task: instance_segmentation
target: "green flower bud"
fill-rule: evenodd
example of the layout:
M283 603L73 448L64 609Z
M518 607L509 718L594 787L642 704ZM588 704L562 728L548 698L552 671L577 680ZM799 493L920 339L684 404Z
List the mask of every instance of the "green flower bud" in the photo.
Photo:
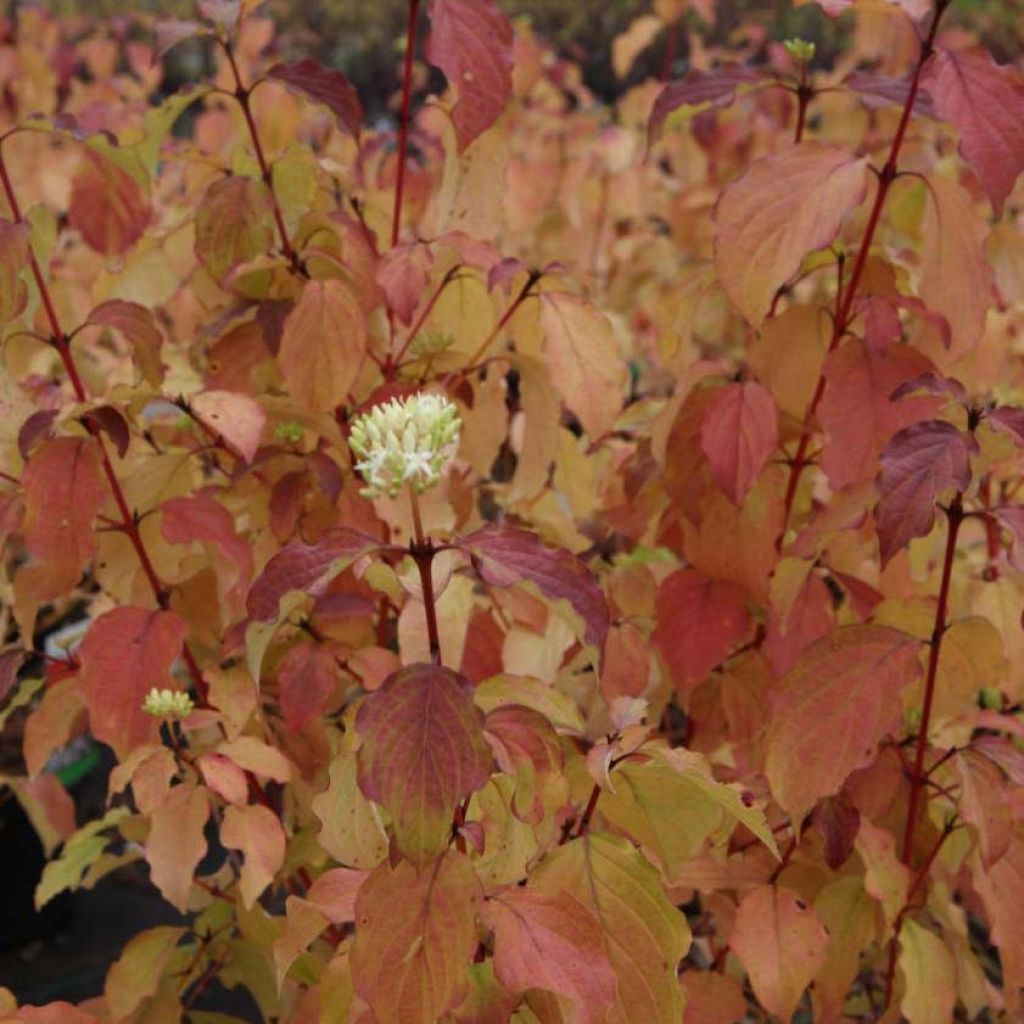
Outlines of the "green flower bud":
M799 38L793 38L783 42L783 46L793 59L801 63L808 64L812 61L815 55L816 47L815 43Z
M155 717L162 718L178 719L186 717L191 713L195 706L193 701L187 693L168 689L160 689L153 687L144 699L142 707L145 712Z

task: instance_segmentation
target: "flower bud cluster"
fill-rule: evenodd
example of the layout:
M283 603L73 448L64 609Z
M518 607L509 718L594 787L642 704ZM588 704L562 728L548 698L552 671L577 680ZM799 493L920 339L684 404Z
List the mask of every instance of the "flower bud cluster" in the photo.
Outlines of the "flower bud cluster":
M441 471L460 438L461 421L455 405L443 396L421 393L402 399L392 399L376 406L352 421L349 444L357 459L356 466L367 485L360 493L369 498L394 497L405 483L410 484L419 494L438 482Z
M168 689L161 689L153 687L143 700L143 710L154 717L178 719L186 717L191 713L195 706L193 701L187 693Z

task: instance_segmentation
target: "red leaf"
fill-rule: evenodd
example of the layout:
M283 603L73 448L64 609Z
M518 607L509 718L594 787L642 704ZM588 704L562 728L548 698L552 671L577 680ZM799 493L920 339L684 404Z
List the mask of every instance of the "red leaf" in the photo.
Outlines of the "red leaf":
M281 82L291 90L299 92L315 102L325 105L334 114L339 127L357 139L362 125L363 111L356 91L345 75L339 71L326 68L313 59L307 58L296 63L275 65L267 73L267 77Z
M428 281L430 270L433 264L432 254L427 247L418 242L411 244L400 244L384 255L378 264L376 278L384 292L388 306L404 324L409 325Z
M93 520L101 505L104 489L100 474L100 460L93 440L63 437L44 442L36 449L23 471L22 478L26 509L25 524L25 545L34 560L18 571L18 586L41 602L65 595L78 581L84 566L95 550L96 540L93 530Z
M234 519L228 509L206 493L191 496L168 499L161 507L162 514L161 531L164 538L172 544L188 544L196 540L211 543L219 550L218 581L225 577L232 584L226 592L232 607L240 607L250 584L253 568L252 551L248 543L236 532Z
M975 171L997 217L1001 216L1003 205L1024 166L1024 82L1015 67L997 65L990 54L981 47L958 50L938 49L925 69L921 83L932 98L939 117L952 122L961 134L960 152Z
M947 422L934 420L913 425L898 432L881 454L881 471L878 481L879 500L875 512L883 565L914 538L928 535L934 524L935 506L941 495L952 490L965 491L971 478L968 442L956 428Z
M442 71L459 98L451 112L461 153L499 117L512 94L513 32L507 17L491 0L433 0L430 10L431 29L425 52L427 61Z
M878 744L898 719L901 690L920 676L920 640L905 633L883 626L859 625L840 628L808 649L795 667L780 682L773 696L771 719L767 727L765 771L777 800L796 823L821 799L839 791L849 774L872 761Z
M858 339L848 339L828 356L824 365L825 389L819 409L819 418L827 436L821 462L831 487L836 490L871 479L877 474L879 452L896 431L938 411L938 404L923 395L902 403L893 400L894 391L908 380L918 379L932 367L925 356L906 346L894 346L880 352Z
M358 752L358 783L365 796L383 805L391 815L397 846L405 858L420 865L447 849L450 840L452 816L457 804L488 781L493 759L483 734L482 715L472 701L472 686L465 678L441 666L420 663L397 672L363 702L356 719L356 729L363 741Z
M1003 506L992 510L1001 525L1011 532L1012 542L1009 555L1010 562L1017 570L1024 571L1024 507L1018 506Z
M668 116L682 107L702 108L708 106L723 108L732 104L740 87L763 80L760 74L749 68L739 65L729 65L706 72L693 69L682 79L667 83L655 99L648 123L648 139L651 144L660 135Z
M93 309L88 318L87 324L111 328L121 333L133 348L134 360L144 379L153 386L159 386L163 379L164 368L161 359L162 335L151 310L137 303L115 299L103 303Z
M685 701L692 692L749 632L750 620L743 591L734 583L710 579L695 570L684 569L673 573L660 584L656 600L656 626L651 639L666 663L681 700Z
M357 558L382 547L381 542L367 534L343 527L339 527L325 532L313 545L298 542L288 545L272 557L250 590L246 608L252 618L264 622L271 622L277 617L280 599L289 591L300 590L316 597L324 592L331 579Z
M96 431L105 434L113 445L119 457L123 458L129 447L131 438L129 426L120 410L110 405L104 405L93 408L81 416L82 422Z
M83 642L79 655L81 665L80 682L89 714L91 731L98 739L109 744L121 760L137 745L154 740L157 734L157 720L142 710L143 699L152 687L178 689L170 677L171 666L181 653L186 634L186 626L176 613L123 606L106 613L92 624Z
M548 548L532 533L512 526L487 526L459 540L458 546L472 556L482 579L491 586L506 587L525 581L534 583L543 596L553 601L566 599L585 624L585 640L602 652L609 625L609 610L603 593L594 575L582 561L564 549Z
M904 106L910 89L911 80L908 76L900 79L869 71L856 71L846 77L841 84L860 94L867 107L875 108L886 105ZM930 98L925 92L919 91L915 99L914 114L935 117L935 110Z
M244 459L247 463L251 463L259 447L267 415L258 402L249 395L221 390L209 390L193 396L190 400L191 411L206 425L218 433L229 448Z
M57 418L57 409L45 409L32 413L24 422L19 429L17 437L17 446L22 459L26 461L30 458L32 451L40 441L53 439L54 435L54 424Z
M1001 431L1009 435L1017 447L1024 447L1024 409L1015 407L1004 406L996 409L985 418Z
M83 160L73 178L68 217L70 225L81 233L83 239L92 249L106 256L120 255L128 250L142 235L150 221L152 211L145 191L136 178L122 166L87 144L82 148Z
M294 732L299 730L322 713L326 701L334 689L337 680L335 657L329 648L319 644L298 644L290 649L281 662L277 671L280 704L287 730Z
M604 934L598 921L587 907L567 892L543 892L521 888L509 888L486 902L481 914L484 923L495 932L494 966L498 979L511 992L520 993L537 988L550 991L569 1000L574 1012L567 1018L579 1024L605 1024L608 1009L615 999L617 979L604 947Z
M714 477L733 503L739 505L778 446L778 412L772 395L764 386L755 382L730 384L716 392L707 404L701 430L701 447L708 458Z

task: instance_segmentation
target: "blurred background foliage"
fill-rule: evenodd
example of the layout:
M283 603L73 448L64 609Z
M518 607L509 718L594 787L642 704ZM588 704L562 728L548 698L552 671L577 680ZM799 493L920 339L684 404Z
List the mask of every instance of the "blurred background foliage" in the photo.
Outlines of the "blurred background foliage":
M687 71L687 36L697 34L706 46L749 50L751 39L778 40L799 36L816 42L819 63L827 65L850 31L850 16L828 19L814 2L797 7L791 0L688 0L676 40L670 40L670 30L663 31L640 56L626 81L619 80L612 69L611 44L638 16L650 13L656 0L496 0L512 17L529 19L536 33L582 67L586 84L601 98L609 101L631 84L666 70L666 51L671 51L671 77ZM324 63L343 70L355 84L370 114L384 114L396 90L409 0L266 0L262 9L278 25L277 55L288 60L313 55ZM953 17L946 21L974 32L1002 63L1019 59L1024 35L1024 0L954 0ZM147 10L158 16L193 17L195 0L6 0L9 12L20 6L40 6L60 15L91 15L108 18ZM201 76L207 70L199 48L181 48L170 63L170 87ZM706 20L697 10L713 11L713 21Z

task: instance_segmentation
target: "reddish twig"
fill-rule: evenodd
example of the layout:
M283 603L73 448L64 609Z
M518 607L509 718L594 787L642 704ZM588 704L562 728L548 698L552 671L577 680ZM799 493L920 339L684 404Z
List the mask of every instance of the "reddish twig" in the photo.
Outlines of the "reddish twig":
M396 246L399 238L404 191L412 92L412 76L415 52L416 32L420 0L409 0L409 7L406 40L406 48L404 56L402 94L399 129L398 160L391 234L391 246Z

